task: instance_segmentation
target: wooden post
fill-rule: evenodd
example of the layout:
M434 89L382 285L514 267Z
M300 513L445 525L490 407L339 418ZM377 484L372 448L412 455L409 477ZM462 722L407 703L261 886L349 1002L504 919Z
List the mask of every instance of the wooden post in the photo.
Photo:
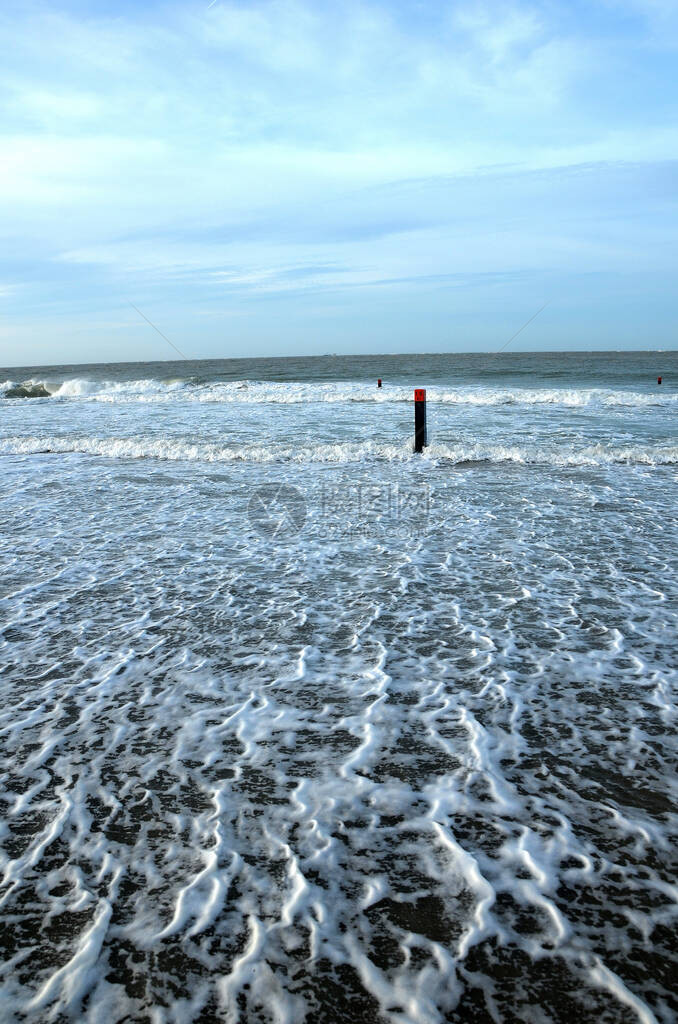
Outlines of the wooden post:
M414 392L415 426L414 449L414 453L421 453L427 444L426 411L426 390L417 388Z

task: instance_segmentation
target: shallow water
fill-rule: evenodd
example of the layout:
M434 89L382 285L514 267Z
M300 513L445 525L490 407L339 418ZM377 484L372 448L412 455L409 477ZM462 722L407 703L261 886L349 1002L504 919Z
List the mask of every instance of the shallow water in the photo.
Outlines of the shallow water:
M676 1014L676 688L678 681L676 355L637 354L594 356L398 357L0 370L6 385L43 382L51 398L0 398L2 617L0 674L1 1018L11 1020L408 1022L477 1021L673 1021ZM411 454L413 385L428 386L431 444L421 457Z

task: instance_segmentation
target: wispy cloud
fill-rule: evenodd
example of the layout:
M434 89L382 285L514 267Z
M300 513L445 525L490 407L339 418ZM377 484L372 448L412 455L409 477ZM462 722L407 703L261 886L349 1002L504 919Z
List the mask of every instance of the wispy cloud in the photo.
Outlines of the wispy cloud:
M6 56L0 75L0 231L7 259L0 261L10 312L17 326L56 309L63 322L96 308L106 324L134 281L141 309L162 304L173 315L218 312L226 301L251 315L252 337L268 346L272 330L256 300L316 296L320 316L327 293L355 291L352 309L366 308L370 291L392 281L408 293L413 314L425 312L433 282L450 281L448 317L459 312L460 290L452 282L468 279L494 287L509 279L525 295L539 274L628 274L634 265L662 279L675 259L675 169L678 152L673 76L656 55L661 25L669 38L675 23L669 3L603 0L592 9L556 2L413 4L408 2L327 4L300 0L220 1L214 5L128 6L98 14L66 4L7 8L0 17ZM326 313L341 324L344 311L328 303ZM282 347L295 328L286 333L274 317ZM222 341L206 337L207 353Z

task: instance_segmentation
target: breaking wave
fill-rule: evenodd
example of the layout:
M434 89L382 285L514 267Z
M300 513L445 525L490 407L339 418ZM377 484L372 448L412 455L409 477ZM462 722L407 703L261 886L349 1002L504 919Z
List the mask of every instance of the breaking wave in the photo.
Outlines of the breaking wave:
M50 397L55 400L110 402L184 402L270 404L365 402L372 403L411 402L413 395L411 386L387 385L380 389L365 382L270 382L246 380L201 382L193 380L173 380L143 379L128 381L98 381L82 378L60 381L6 381L0 385L0 392L7 398ZM648 393L600 388L521 388L437 385L428 388L428 401L451 405L493 406L528 405L552 405L568 407L678 407L678 393L670 391Z
M0 385L0 390L3 394L5 398L49 398L51 394L42 382L37 382L27 381L20 384L8 381Z
M83 454L101 457L219 463L242 462L266 464L283 462L343 464L376 461L396 462L413 458L412 443L343 442L293 446L280 444L231 446L211 443L191 443L180 439L166 438L149 439L101 437L16 436L0 440L0 455ZM599 444L582 447L564 446L558 448L433 442L420 457L434 462L460 464L498 463L541 464L556 466L588 466L616 464L661 465L678 464L678 445L616 446Z

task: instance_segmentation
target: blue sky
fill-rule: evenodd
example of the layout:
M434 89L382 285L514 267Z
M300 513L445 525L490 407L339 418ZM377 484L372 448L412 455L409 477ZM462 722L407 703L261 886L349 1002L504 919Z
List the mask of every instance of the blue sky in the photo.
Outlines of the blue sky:
M133 302L190 357L345 352L497 350L538 308L550 304L519 338L519 349L676 348L678 316L678 4L673 0L609 0L488 3L447 2L335 3L277 0L247 3L38 3L5 1L0 12L0 365L20 365L88 361L171 358L173 353L128 304Z

